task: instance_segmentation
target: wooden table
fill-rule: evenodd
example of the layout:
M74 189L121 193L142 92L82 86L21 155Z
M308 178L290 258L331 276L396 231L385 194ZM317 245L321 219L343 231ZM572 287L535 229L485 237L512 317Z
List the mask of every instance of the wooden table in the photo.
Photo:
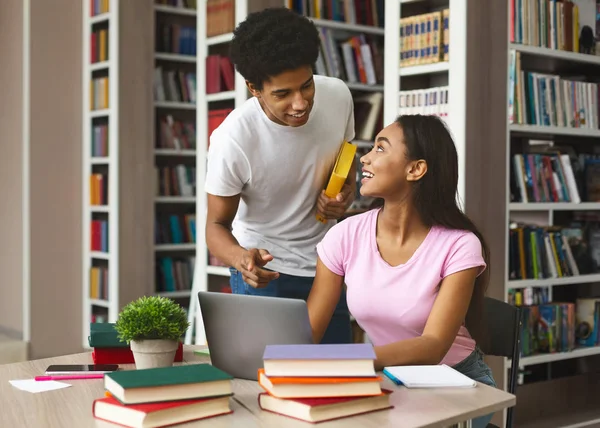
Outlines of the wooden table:
M42 374L49 364L93 364L90 352L4 365L0 365L0 427L36 427L59 428L117 427L113 424L95 419L92 415L92 401L104 395L103 379L64 381L73 385L67 388L35 394L17 389L10 384L8 380L29 379ZM432 389L412 390L396 386L385 378L383 386L394 391L391 398L394 409L318 424L319 428L331 428L362 427L383 428L387 427L402 428L448 427L454 424L469 425L470 419L507 408L515 405L516 399L514 395L480 384L476 388L464 389ZM257 396L262 390L255 381L235 379L233 383L234 395L230 402L233 414L185 424L177 425L183 427L240 427L305 428L313 425L261 410L258 406ZM184 362L179 364L210 362L208 356L195 354L193 350L204 347L185 345L184 350ZM122 365L122 369L133 369L134 365Z

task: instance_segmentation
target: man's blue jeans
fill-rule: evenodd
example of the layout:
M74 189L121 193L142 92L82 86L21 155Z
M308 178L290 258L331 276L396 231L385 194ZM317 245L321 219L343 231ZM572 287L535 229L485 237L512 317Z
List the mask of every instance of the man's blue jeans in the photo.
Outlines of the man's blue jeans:
M293 298L302 299L306 301L310 292L314 278L288 275L280 273L279 278L270 282L265 288L255 288L245 283L241 273L234 268L230 268L230 284L233 294L243 294L276 297ZM329 325L322 339L321 343L352 343L352 334L349 311L347 305L345 291L343 291Z

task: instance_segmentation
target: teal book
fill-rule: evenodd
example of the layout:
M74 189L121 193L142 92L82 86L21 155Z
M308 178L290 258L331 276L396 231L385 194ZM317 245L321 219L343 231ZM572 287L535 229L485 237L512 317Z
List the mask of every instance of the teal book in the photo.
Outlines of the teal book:
M121 341L118 336L114 323L90 323L90 335L87 340L91 348L127 348L130 346L125 342Z
M233 395L231 382L233 376L209 364L191 364L148 369L118 371L109 373L104 376L104 388L123 404L133 404L183 400Z

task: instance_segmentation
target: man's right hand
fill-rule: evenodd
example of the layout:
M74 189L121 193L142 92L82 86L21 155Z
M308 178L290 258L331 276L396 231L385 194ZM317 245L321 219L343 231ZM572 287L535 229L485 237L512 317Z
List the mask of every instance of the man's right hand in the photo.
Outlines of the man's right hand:
M242 256L237 268L240 271L245 282L255 288L263 288L267 286L269 282L278 278L280 273L261 268L274 258L267 250L253 248L245 251Z

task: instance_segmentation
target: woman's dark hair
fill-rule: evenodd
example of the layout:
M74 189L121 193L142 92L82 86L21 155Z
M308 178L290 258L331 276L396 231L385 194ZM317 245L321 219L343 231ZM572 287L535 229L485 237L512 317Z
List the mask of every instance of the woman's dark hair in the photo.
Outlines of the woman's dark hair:
M297 69L304 66L314 67L319 54L320 38L316 26L307 18L287 8L269 8L249 14L245 20L239 24L235 30L230 47L230 57L238 72L258 89L262 90L264 82L283 72Z
M413 203L423 222L428 226L441 226L451 229L466 230L475 234L480 241L483 251L483 257L487 266L484 272L477 277L465 321L466 326L469 332L479 345L486 347L487 333L482 330L484 325L483 319L484 313L483 309L485 293L489 282L489 249L483 236L472 221L462 212L457 203L458 169L458 156L453 139L443 120L436 116L426 115L404 115L398 117L395 122L403 131L408 159L413 160L424 159L428 167L427 172L422 178L413 184Z

